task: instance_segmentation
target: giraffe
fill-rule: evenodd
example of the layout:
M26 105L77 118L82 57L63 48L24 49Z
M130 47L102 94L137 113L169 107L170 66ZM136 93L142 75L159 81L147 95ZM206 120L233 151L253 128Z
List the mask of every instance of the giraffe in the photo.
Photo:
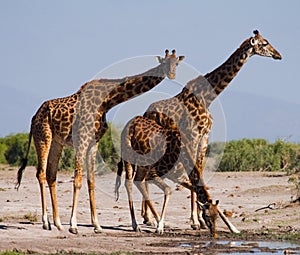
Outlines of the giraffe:
M261 35L256 29L253 36L245 40L240 46L225 62L211 72L203 76L201 75L194 79L188 82L181 92L172 98L156 102L150 105L146 112L144 113L144 117L154 120L158 124L166 128L177 126L182 134L187 138L182 141L185 146L191 150L191 156L195 162L195 171L191 171L192 179L198 176L202 177L204 165L203 164L205 154L207 147L209 135L213 121L208 109L211 103L228 85L251 56L258 55L278 59L282 58L279 52L265 39ZM200 223L198 217L195 205L195 193L191 191L191 204L192 208L191 213L192 227L196 229L200 227ZM147 202L144 207L143 216L146 222L150 219L150 213ZM197 199L203 203L207 202L201 193L197 193ZM176 167L183 172L184 165L179 162ZM224 221L224 216L219 209L220 216ZM229 225L230 230L235 232L234 228ZM182 149L182 154L186 151Z
M174 49L170 55L167 49L164 57L158 56L159 65L143 73L137 75L116 79L99 79L90 81L84 84L77 92L70 96L51 100L44 102L33 117L31 123L31 127L29 135L29 144L25 158L18 172L18 178L17 189L20 186L23 172L27 164L29 150L32 137L33 137L38 159L37 174L36 174L40 187L42 207L42 215L43 229L51 230L51 226L47 215L45 191L45 186L46 180L49 187L51 198L54 224L59 230L63 229L59 216L56 195L56 180L58 164L61 153L64 146L70 146L75 148L75 167L73 189L73 200L69 231L74 234L78 234L77 220L76 216L79 192L82 185L82 173L85 161L87 168L87 179L90 202L91 220L95 233L99 233L102 230L99 224L96 209L95 195L94 168L97 146L99 141L107 129L106 114L111 108L120 103L126 101L151 89L157 85L166 77L175 80L176 68L179 62L183 60L184 56L176 57L176 52Z
M156 232L162 234L164 230L164 220L167 206L171 192L171 188L162 179L167 178L174 182L179 183L188 189L193 190L193 186L190 179L183 172L170 171L180 156L182 150L187 148L181 148L181 136L177 127L169 128L165 128L157 124L154 120L146 118L142 116L137 116L128 122L121 135L121 150L123 159L130 157L131 162L124 160L119 162L115 190L118 200L122 173L124 163L126 177L125 186L127 191L130 211L132 222L132 226L135 231L140 231L135 216L132 195L132 183L134 178L134 182L142 194L144 199L151 210L157 222ZM202 183L199 187L204 198L208 203L201 205L203 212L209 211L209 216L205 217L207 214L203 213L204 218L211 231L211 235L216 237L215 228L216 217L218 213L216 209L218 202L213 203L208 193L205 185L202 179L197 180ZM164 199L161 216L156 211L147 191L146 181L150 181L155 184L164 191ZM131 148L137 153L144 157L132 157L132 153ZM136 163L135 175L133 176L132 163ZM185 169L193 168L193 165L191 165ZM187 163L195 164L192 160ZM189 150L186 155L191 155Z

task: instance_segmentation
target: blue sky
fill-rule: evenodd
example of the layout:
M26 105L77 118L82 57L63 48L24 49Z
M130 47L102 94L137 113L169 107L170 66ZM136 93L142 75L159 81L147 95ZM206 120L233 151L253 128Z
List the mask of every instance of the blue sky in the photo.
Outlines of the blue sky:
M219 99L221 104L225 101L224 110L228 139L257 136L273 139L283 136L293 135L300 142L300 134L295 134L298 123L293 122L298 112L294 110L299 107L300 84L298 80L300 52L300 1L295 0L285 1L266 1L254 0L250 3L236 0L220 1L163 1L159 0L145 1L132 0L124 1L76 1L2 0L0 4L0 30L1 34L0 47L0 65L1 73L0 88L2 92L0 96L0 136L18 132L28 132L31 118L43 101L72 94L84 83L92 78L101 70L118 61L137 56L150 55L161 55L166 48L176 48L178 54L186 56L186 63L196 68L199 72L204 74L212 70L225 61L234 50L247 38L251 36L254 29L258 29L283 56L281 62L256 56L250 59ZM275 132L271 134L264 123L258 123L264 116L254 117L262 111L256 109L249 113L248 119L254 118L257 125L266 128L254 134L251 126L239 127L247 114L237 114L250 107L243 108L242 102L236 100L239 95L248 99L251 106L251 98L265 98L266 105L270 100L280 108L280 104L287 104L294 108L291 117L286 117L283 129L293 125L291 131ZM273 129L272 125L282 119L275 115L270 125L269 130ZM233 111L237 112L234 116L230 115ZM290 114L288 110L282 114Z

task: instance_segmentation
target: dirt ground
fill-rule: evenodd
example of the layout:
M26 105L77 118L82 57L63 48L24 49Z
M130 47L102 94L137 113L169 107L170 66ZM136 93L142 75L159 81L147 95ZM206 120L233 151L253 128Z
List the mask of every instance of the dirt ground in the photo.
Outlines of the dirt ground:
M35 177L35 168L29 166L24 173L22 185L18 191L14 189L16 178L16 169L0 170L0 252L10 250L28 253L90 253L105 254L115 252L122 254L126 252L137 254L213 254L235 252L251 252L260 251L281 252L300 253L300 240L293 240L297 244L277 247L266 244L261 247L260 241L269 241L279 236L282 238L299 237L300 225L300 205L290 203L293 192L293 186L288 183L288 177L282 173L215 173L206 178L210 193L214 199L220 199L220 208L232 213L230 220L242 233L232 235L219 218L217 229L220 237L214 239L210 238L207 230L195 231L190 228L190 208L189 191L184 189L177 190L175 184L170 183L173 190L167 212L165 233L161 235L155 234L155 227L143 225L140 215L140 203L141 197L135 187L134 194L136 213L142 232L136 233L132 231L126 191L122 182L119 201L115 202L114 191L115 173L97 177L97 184L96 188L98 215L103 232L99 234L95 234L90 223L89 203L86 184L86 176L79 198L78 216L79 234L75 235L68 232L68 223L71 212L72 192L72 173L59 173L58 180L58 200L61 219L65 229L59 232L53 225L51 231L42 230L41 217L41 207L38 182ZM163 198L161 191L151 185L151 193L157 207L160 211ZM48 195L48 209L51 223L51 206ZM255 211L272 203L271 208Z

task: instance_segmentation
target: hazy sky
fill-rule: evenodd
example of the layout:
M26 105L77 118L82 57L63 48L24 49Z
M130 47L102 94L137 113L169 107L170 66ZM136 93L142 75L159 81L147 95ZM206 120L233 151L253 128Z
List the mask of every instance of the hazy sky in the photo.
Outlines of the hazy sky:
M84 83L92 78L101 70L118 61L137 56L150 55L162 55L166 48L176 49L178 54L186 56L185 62L204 74L212 70L226 60L233 51L247 38L251 36L254 29L258 29L283 56L281 62L256 56L250 59L220 98L220 102L232 92L237 92L274 99L299 106L300 84L298 79L300 52L300 0L281 1L273 0L268 1L254 0L250 2L235 0L221 1L175 1L154 0L148 1L121 1L78 1L2 0L0 4L0 30L1 34L0 47L1 92L0 97L0 136L18 132L28 132L31 119L43 101L72 94ZM246 129L243 136L247 136Z

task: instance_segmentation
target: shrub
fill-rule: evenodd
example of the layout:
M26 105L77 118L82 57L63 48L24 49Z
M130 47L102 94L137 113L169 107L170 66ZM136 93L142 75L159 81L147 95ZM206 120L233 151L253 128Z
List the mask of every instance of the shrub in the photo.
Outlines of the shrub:
M300 144L286 143L280 140L279 140L272 144L263 139L244 139L236 141L231 141L227 143L219 166L219 171L285 171L290 174L300 169Z

